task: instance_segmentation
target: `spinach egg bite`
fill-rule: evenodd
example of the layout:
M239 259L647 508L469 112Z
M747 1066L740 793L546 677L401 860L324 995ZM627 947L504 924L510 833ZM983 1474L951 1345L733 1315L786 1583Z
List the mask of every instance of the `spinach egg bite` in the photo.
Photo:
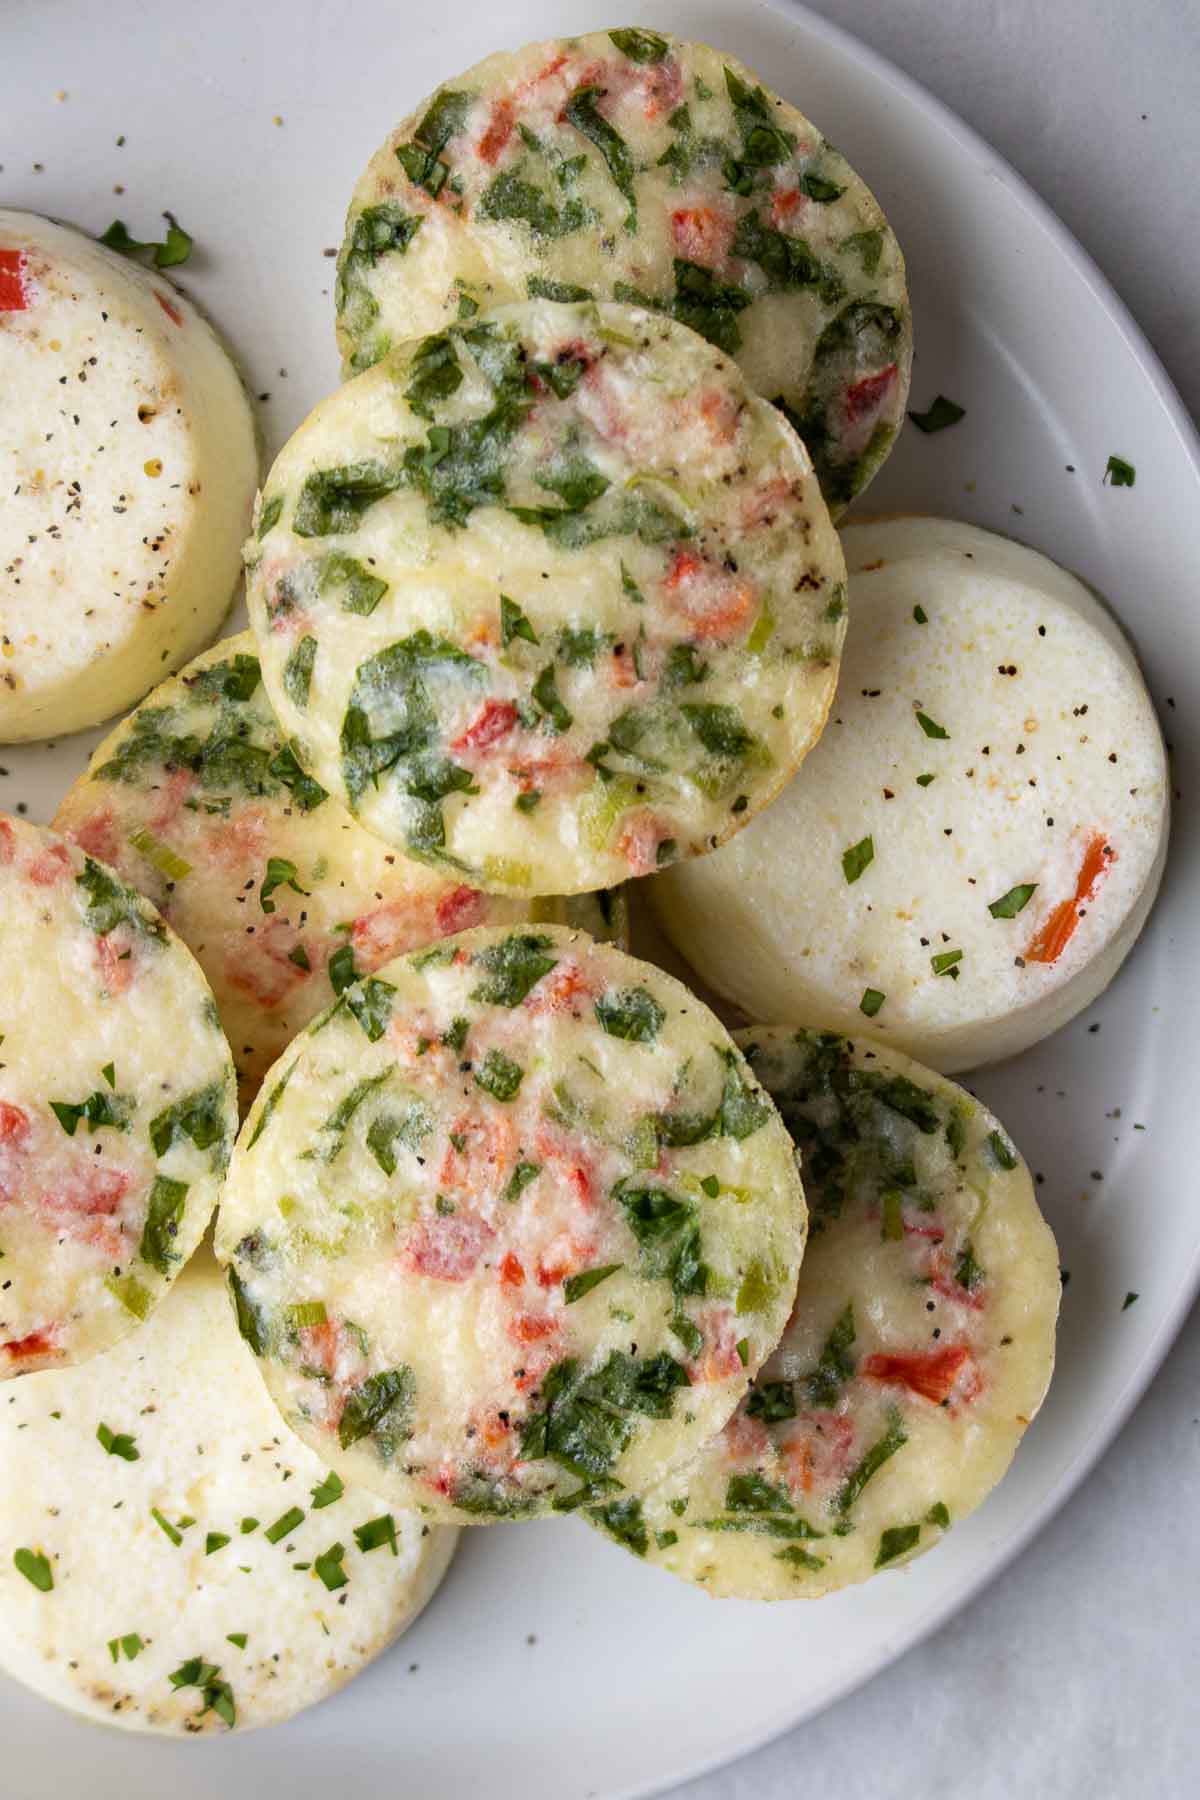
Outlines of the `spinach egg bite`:
M259 468L258 445L248 396L221 341L188 298L166 280L80 232L29 213L0 209L0 471L5 499L0 514L0 743L71 733L125 709L212 638L233 599Z
M862 1027L945 1072L1017 1054L1064 1024L1102 993L1133 946L1153 904L1166 858L1169 807L1168 762L1155 711L1130 645L1112 615L1083 582L1031 549L973 526L932 518L900 517L852 525L843 532L853 616L836 704L818 749L769 814L717 854L651 884L655 909L670 937L705 982L757 1020L787 1015L849 1033Z
M692 1454L730 1415L787 1322L803 1247L806 1214L791 1139L720 1023L673 978L579 932L551 926L478 929L395 961L349 990L284 1053L244 1125L218 1213L217 1254L227 1266L239 1322L285 1419L341 1477L436 1518L475 1523L526 1518L643 1487Z
M294 1035L345 988L400 953L471 926L516 921L537 910L619 942L625 929L624 902L618 894L581 895L568 902L521 903L484 893L453 875L436 873L397 853L365 830L302 769L269 708L253 638L247 633L220 643L160 687L96 749L87 771L65 796L55 819L56 828L91 855L101 858L152 900L199 961L213 989L248 1104L264 1074Z
M321 403L283 450L268 478L249 555L248 601L269 697L304 769L378 836L446 875L514 897L595 890L711 850L762 808L790 777L819 734L833 693L846 619L843 555L802 444L778 412L752 395L729 359L684 326L637 307L524 302L403 347Z
M447 1569L458 1533L386 1508L373 1495L346 1486L282 1425L236 1328L218 1268L206 1248L199 1252L146 1329L85 1369L42 1372L16 1387L0 1413L0 1669L44 1697L89 1719L128 1730L173 1735L221 1734L280 1722L338 1690L413 1623Z
M810 1236L792 1316L781 1341L727 1426L693 1460L643 1496L617 1496L588 1509L587 1517L633 1552L720 1597L768 1600L821 1596L913 1559L979 1506L1004 1473L1046 1390L1053 1367L1060 1278L1055 1242L1038 1209L1028 1169L997 1120L961 1088L878 1043L780 1027L749 1029L736 1037L752 1069L776 1103L799 1151L810 1211Z
M41 827L0 816L0 1380L58 1364L80 1362L109 1347L149 1316L205 1233L238 1121L233 1067L210 991L194 959L149 903L105 865Z
M738 360L752 388L786 412L808 444L829 506L836 514L862 489L885 457L902 421L911 362L911 323L901 251L876 201L853 169L794 106L766 90L746 66L714 49L640 28L560 38L493 55L439 89L392 132L368 165L352 198L337 276L338 337L348 372L361 371L403 338L438 331L485 306L523 298L635 301L677 319Z

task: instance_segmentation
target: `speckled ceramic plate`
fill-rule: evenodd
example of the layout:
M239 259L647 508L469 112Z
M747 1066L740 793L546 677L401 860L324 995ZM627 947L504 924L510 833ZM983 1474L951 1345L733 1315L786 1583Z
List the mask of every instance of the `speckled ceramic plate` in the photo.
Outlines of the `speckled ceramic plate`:
M1081 1478L1138 1398L1193 1297L1200 1259L1200 1215L1191 1201L1195 1098L1189 1045L1200 1006L1200 871L1193 822L1181 806L1163 894L1142 944L1097 1007L1035 1051L978 1082L1043 1178L1040 1192L1069 1269L1056 1382L1010 1476L985 1507L910 1571L809 1607L719 1604L626 1557L575 1521L471 1533L440 1598L409 1638L336 1699L282 1729L239 1740L180 1745L105 1735L8 1684L0 1685L4 1791L42 1800L76 1789L102 1800L239 1799L284 1787L292 1800L322 1800L350 1778L361 1800L643 1796L733 1756L816 1711L901 1653L996 1575ZM1200 621L1193 599L1200 513L1200 452L1179 404L1143 337L1087 258L1012 172L959 122L875 57L803 12L731 0L659 0L642 21L728 46L805 109L851 159L884 203L908 257L918 348L912 404L924 408L940 391L968 409L962 423L934 437L907 430L868 503L952 514L1025 538L1105 591L1135 638L1176 753L1176 785L1188 796L1196 773ZM614 23L610 4L563 0L552 14L530 0L426 8L366 0L346 9L221 0L191 9L114 0L103 7L7 0L0 71L0 203L40 209L102 231L116 214L146 237L169 206L198 239L184 282L225 330L247 369L272 451L335 380L330 261L354 179L390 124L436 83L502 44ZM47 817L95 739L0 753L0 805ZM1136 465L1134 488L1104 485L1110 454Z

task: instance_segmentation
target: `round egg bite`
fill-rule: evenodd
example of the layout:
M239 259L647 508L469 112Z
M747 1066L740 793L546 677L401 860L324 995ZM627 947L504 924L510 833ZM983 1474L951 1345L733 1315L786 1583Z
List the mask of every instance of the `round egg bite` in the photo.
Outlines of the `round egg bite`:
M587 1517L632 1552L719 1597L770 1600L817 1597L913 1560L980 1505L1004 1474L1052 1376L1061 1281L1055 1242L1036 1205L1030 1173L999 1122L964 1089L872 1041L778 1027L738 1033L742 1052L780 1110L800 1154L810 1211L810 1235L793 1312L783 1337L729 1423L693 1460L642 1497L618 1496L588 1509Z
M210 981L248 1103L266 1071L295 1034L345 988L396 955L471 926L526 918L532 906L484 893L450 874L440 875L400 855L366 831L301 768L269 707L253 637L248 632L219 643L158 689L100 745L58 809L54 825L71 841L106 862L151 899L193 953ZM626 925L622 896L605 893L538 905L601 938L621 939Z
M557 301L616 300L654 307L696 330L739 362L750 385L789 416L810 448L824 495L835 515L864 487L887 454L903 418L911 361L911 321L901 251L878 205L860 177L808 119L736 59L705 45L635 28L554 39L493 55L442 86L391 133L364 171L350 204L336 287L339 342L348 372L361 371L406 337L435 332L496 302L539 297Z
M976 527L937 519L904 517L850 526L844 533L853 621L835 707L818 750L769 814L718 854L653 883L652 901L670 937L707 983L755 1019L790 1014L848 1033L863 1025L942 1071L966 1068L1017 1053L1070 1020L1109 984L1145 924L1167 854L1169 796L1166 754L1154 709L1130 646L1109 612L1083 583L1036 552Z
M250 406L236 370L208 323L172 284L79 232L28 213L0 209L0 483L5 497L0 519L0 561L5 583L0 629L0 743L34 739L78 730L126 708L212 636L232 601L258 473L258 450Z
M351 989L284 1054L243 1126L218 1215L217 1254L227 1264L240 1326L287 1421L340 1476L435 1517L474 1523L526 1518L644 1487L690 1455L724 1423L784 1329L804 1242L805 1205L788 1132L718 1021L673 978L577 931L552 926L478 929L398 960Z
M85 1369L46 1371L19 1385L0 1413L0 1668L44 1697L91 1720L135 1731L172 1735L220 1734L281 1722L339 1689L412 1624L446 1573L458 1533L404 1512L390 1513L371 1494L343 1486L280 1422L237 1330L220 1273L207 1250L200 1251L146 1329Z
M204 1234L230 1153L237 1122L234 1072L210 991L198 965L150 904L103 864L47 830L0 815L0 1332L0 1380L58 1364L79 1362L110 1346L150 1315Z
M515 897L592 890L704 853L745 824L785 783L818 737L833 693L846 616L843 557L803 445L777 411L752 395L728 358L675 321L633 307L526 302L405 346L323 402L284 448L267 481L249 557L248 601L269 697L304 769L377 835L448 876Z

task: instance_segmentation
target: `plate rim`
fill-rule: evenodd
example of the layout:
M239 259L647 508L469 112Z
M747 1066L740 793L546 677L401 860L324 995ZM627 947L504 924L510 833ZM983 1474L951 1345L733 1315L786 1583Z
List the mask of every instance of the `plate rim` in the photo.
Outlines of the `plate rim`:
M1192 1309L1200 1289L1200 1236L1172 1303L1166 1307L1147 1346L1095 1436L1067 1467L1027 1518L966 1582L872 1652L853 1673L836 1677L797 1707L790 1702L767 1727L756 1726L733 1747L686 1764L666 1780L608 1790L603 1800L650 1800L732 1765L848 1697L927 1640L996 1581L1062 1509L1114 1443L1160 1367ZM1178 438L1181 450L1200 488L1200 433L1154 346L1098 263L1036 190L994 146L929 89L846 28L813 11L803 0L765 0L766 10L799 23L805 30L865 69L876 80L938 124L964 153L983 163L1016 200L1032 224L1065 257L1126 344Z

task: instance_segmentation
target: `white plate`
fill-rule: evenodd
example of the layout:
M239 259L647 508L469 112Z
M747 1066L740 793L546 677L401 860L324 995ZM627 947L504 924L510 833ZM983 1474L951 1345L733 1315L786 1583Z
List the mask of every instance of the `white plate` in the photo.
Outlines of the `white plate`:
M1134 1404L1182 1318L1200 1274L1200 1214L1192 1203L1195 1095L1188 1045L1200 1012L1200 885L1194 829L1181 819L1161 901L1135 957L1094 1011L1024 1058L979 1080L1045 1180L1041 1193L1069 1270L1056 1383L1006 1482L985 1508L913 1569L811 1607L720 1604L636 1563L575 1522L471 1532L445 1591L413 1634L340 1697L284 1728L244 1739L183 1745L99 1733L5 1683L0 1688L3 1789L30 1800L81 1790L101 1800L239 1800L281 1790L292 1800L325 1800L351 1780L358 1799L612 1800L646 1794L751 1748L849 1690L933 1628L997 1573L1078 1482ZM1135 637L1176 749L1177 784L1193 791L1200 692L1200 615L1193 600L1200 543L1200 450L1175 396L1140 332L1090 262L1017 177L957 120L881 61L815 17L726 0L657 0L651 22L729 47L811 114L876 188L909 258L918 346L913 405L944 392L968 408L962 425L933 438L908 430L868 504L945 511L1025 538L1104 590ZM0 78L0 198L103 230L116 213L147 236L164 206L175 210L201 246L184 279L232 338L256 391L272 449L335 381L329 260L354 177L385 131L422 93L495 47L612 22L609 3L460 0L452 8L379 0L315 7L279 0L210 0L196 8L6 0ZM78 738L57 750L1 751L0 805L46 816L92 741ZM1133 490L1102 485L1110 452L1137 466Z

